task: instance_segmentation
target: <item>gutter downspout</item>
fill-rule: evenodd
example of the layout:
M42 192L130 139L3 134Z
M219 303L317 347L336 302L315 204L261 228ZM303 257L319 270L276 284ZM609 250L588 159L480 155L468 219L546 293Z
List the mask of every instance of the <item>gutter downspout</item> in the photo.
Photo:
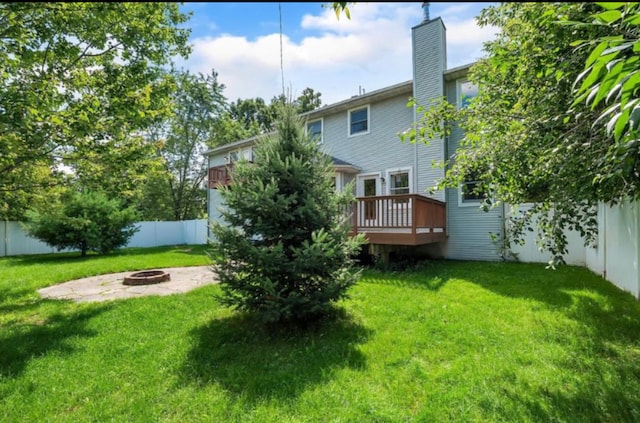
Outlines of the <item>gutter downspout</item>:
M412 38L411 42L412 52L412 97L414 101L412 108L413 120L412 124L414 132L417 134L418 123L417 108L415 103L418 99L416 94L417 90L416 71L416 59L415 55L416 49L415 33L415 29L412 29ZM414 160L413 183L414 189L417 194L418 191L418 162L417 143L417 138L414 142Z
M418 150L417 146L418 142L417 139L414 143L414 164L413 179L414 193L418 193L419 190L418 185L418 168L419 164L418 155ZM413 108L414 122L413 126L415 131L417 132L417 122L416 107L414 104Z
M447 188L444 188L445 210L445 236L448 237L449 235L449 203L447 193ZM449 162L449 136L445 134L444 141L444 158L445 162ZM444 168L444 172L446 173L448 165Z

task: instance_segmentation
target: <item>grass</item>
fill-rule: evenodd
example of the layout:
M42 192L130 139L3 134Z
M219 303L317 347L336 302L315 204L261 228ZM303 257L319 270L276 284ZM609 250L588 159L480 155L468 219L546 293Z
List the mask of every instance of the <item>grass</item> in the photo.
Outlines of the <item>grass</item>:
M623 422L640 421L640 303L584 268L566 267L553 271L536 264L451 262L428 262L415 269L402 272L366 271L349 299L340 303L335 315L305 329L262 327L216 303L219 286L206 286L179 296L147 297L92 304L39 299L35 290L64 280L99 273L157 267L207 264L201 249L161 248L128 251L112 256L81 259L56 255L0 259L0 422L200 422L439 422L443 421L486 422Z

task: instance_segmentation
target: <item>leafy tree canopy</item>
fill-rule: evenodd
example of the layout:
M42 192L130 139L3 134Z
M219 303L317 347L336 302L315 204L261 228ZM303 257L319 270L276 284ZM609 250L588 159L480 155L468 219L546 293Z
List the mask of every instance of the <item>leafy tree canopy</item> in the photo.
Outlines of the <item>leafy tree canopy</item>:
M578 109L585 103L592 110L602 110L602 106L607 105L593 125L604 126L608 136L614 136L602 160L606 162L605 172L595 175L594 182L616 184L618 188L611 197L614 202L628 196L635 199L640 198L640 173L638 131L640 124L640 36L640 3L634 2L597 3L602 9L592 15L592 21L566 23L576 28L603 27L605 35L592 39L574 41L573 45L591 51L586 61L586 69L577 77L578 94L573 103Z
M50 204L41 211L31 210L27 212L28 220L24 227L29 234L58 249L75 249L80 251L83 257L89 251L106 254L127 244L132 235L139 229L134 226L138 216L132 207L126 208L117 200L109 200L104 193L96 192L76 192L67 194L60 202Z
M521 239L522 231L532 224L534 215L540 230L539 244L553 253L552 265L562 262L566 249L565 229L577 229L589 243L597 233L596 206L598 201L618 202L630 195L637 196L637 172L628 168L626 161L612 153L617 142L602 126L594 125L602 109L577 101L573 87L590 55L589 49L575 47L576 40L592 40L613 35L609 25L567 25L566 22L589 22L601 8L591 3L504 3L484 9L478 19L480 25L491 25L501 28L497 38L485 44L486 57L472 66L468 77L480 87L479 93L468 108L460 110L443 101L433 108L424 110L421 129L404 134L404 139L428 140L433 134L450 132L452 123L458 123L465 133L461 146L451 161L446 176L438 185L455 187L471 172L481 179L478 190L491 193L486 206L502 201L512 204L534 203L529 211L516 216L511 223L511 237L506 239L507 244Z
M188 55L188 30L178 28L187 18L179 12L177 3L84 2L64 3L0 3L0 155L0 192L18 192L26 199L40 187L52 185L64 181L65 169L74 169L76 178L86 178L88 186L99 180L102 186L119 187L125 192L137 184L140 166L126 166L142 157L149 157L150 146L142 140L141 133L149 124L169 112L169 94L172 86L162 75L161 69L175 55ZM9 204L14 198L3 195L0 210L11 210L21 204Z
M279 108L289 103L287 97L283 95L279 95L272 98L268 104L261 98L240 99L228 105L228 119L219 130L213 143L216 145L221 145L241 139L273 131ZM307 87L302 92L292 103L293 106L298 113L303 113L316 109L322 105L321 97L321 93ZM241 135L233 138L229 135Z
M182 220L202 218L206 211L206 191L204 185L207 169L207 163L204 152L211 147L210 142L219 126L218 121L226 106L226 100L223 95L224 85L217 82L217 74L213 71L210 75L192 74L187 71L173 70L171 75L176 84L176 90L171 94L173 114L152 126L150 137L157 147L156 154L162 160L164 171L151 178L145 186L145 198L141 201L147 218L154 217L165 220Z

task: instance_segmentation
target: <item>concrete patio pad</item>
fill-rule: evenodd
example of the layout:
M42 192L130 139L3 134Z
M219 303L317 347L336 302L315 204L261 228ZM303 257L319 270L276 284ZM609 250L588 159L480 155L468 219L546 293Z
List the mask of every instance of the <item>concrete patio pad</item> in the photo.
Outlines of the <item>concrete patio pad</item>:
M123 285L124 276L129 276L137 271L122 272L84 278L70 281L38 290L39 294L44 298L55 299L70 299L79 302L90 302L103 301L124 298L138 297L148 295L168 295L186 292L201 286L217 283L216 275L209 266L200 266L196 267L180 267L152 269L156 270L162 270L170 274L170 281L146 285Z

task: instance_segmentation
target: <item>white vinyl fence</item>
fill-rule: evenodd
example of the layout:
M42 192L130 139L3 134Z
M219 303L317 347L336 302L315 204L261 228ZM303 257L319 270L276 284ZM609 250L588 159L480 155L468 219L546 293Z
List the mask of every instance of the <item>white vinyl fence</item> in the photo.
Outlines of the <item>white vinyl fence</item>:
M511 250L517 254L517 260L523 262L548 263L551 258L551 254L546 251L542 252L536 243L537 231L531 232L525 231L524 236L525 245L514 245ZM567 248L568 252L564 257L565 261L568 265L581 266L586 266L586 249L583 239L577 231L565 231L567 238L568 244ZM531 205L519 205L516 210L525 211L531 208ZM511 216L513 211L507 205L507 217Z
M135 223L139 230L132 237L126 247L146 247L189 244L194 245L207 243L207 220L189 220L187 221L147 221ZM27 235L18 222L6 222L0 222L0 256L11 256L27 254L41 254L58 252L59 251L38 240Z
M640 202L626 203L611 207L600 203L598 211L599 232L597 244L594 248L586 247L578 233L569 233L569 252L565 259L569 265L585 266L634 296L640 300ZM169 222L140 222L136 224L140 229L131 239L127 247L147 247L168 245L197 244L206 244L208 241L207 220L190 220ZM27 235L18 222L0 222L0 257L27 254L53 253L58 251ZM525 245L514 248L520 262L548 262L550 255L540 252L535 243L535 233L529 233Z
M567 264L585 266L640 300L640 202L626 202L612 207L602 203L598 206L598 237L596 245L592 248L584 246L584 242L577 232L568 233L568 253L565 257ZM535 233L529 233L524 246L519 246L513 250L518 253L518 261L529 262L548 262L550 255L539 251L535 242Z

